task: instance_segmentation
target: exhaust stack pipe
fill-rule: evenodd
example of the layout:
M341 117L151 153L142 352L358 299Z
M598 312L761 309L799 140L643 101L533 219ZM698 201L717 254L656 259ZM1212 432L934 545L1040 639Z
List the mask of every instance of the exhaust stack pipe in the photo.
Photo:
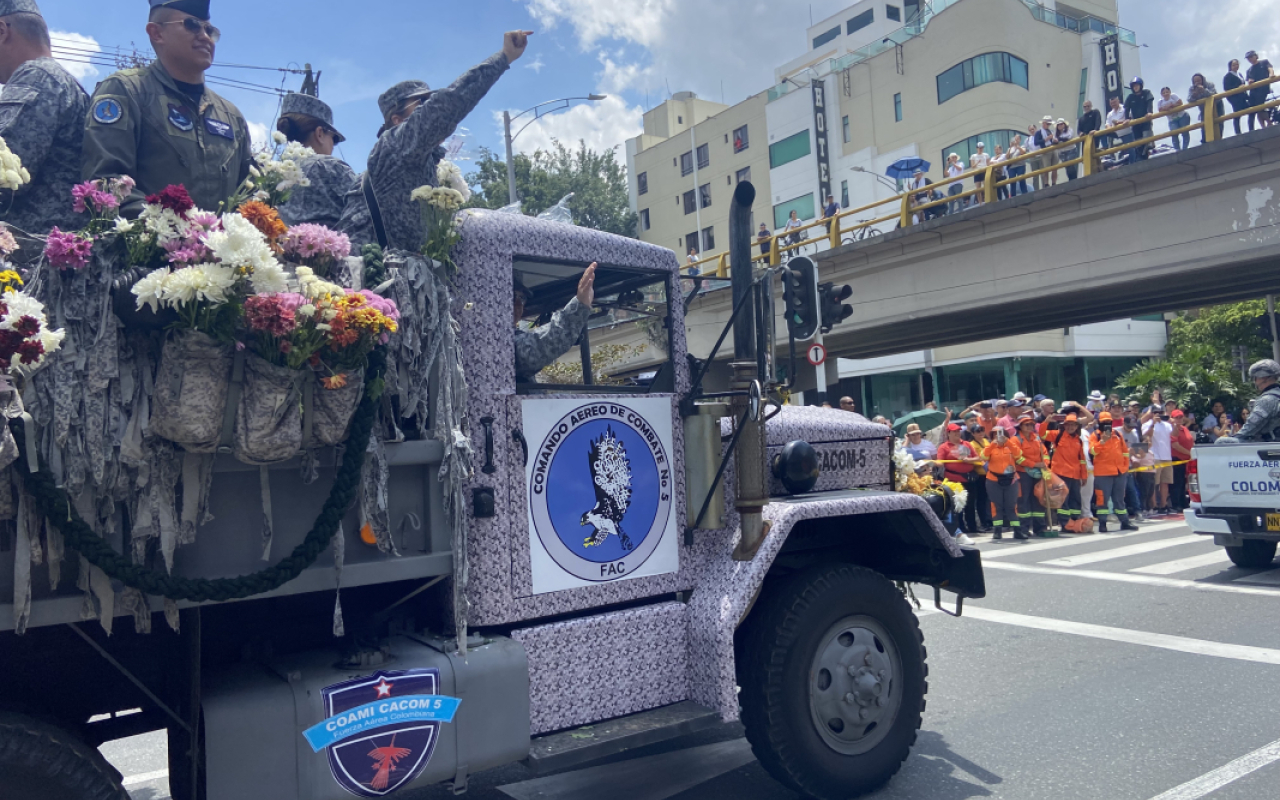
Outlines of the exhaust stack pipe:
M735 506L740 518L741 537L733 553L734 560L749 561L753 559L764 538L762 509L769 501L764 428L758 413L741 422L749 407L759 408L758 402L743 396L734 398L731 406L734 423L743 425L735 455ZM734 192L729 217L730 265L733 301L735 305L752 291L752 264L750 215L757 191L749 181L739 182ZM732 390L748 393L765 377L757 374L755 316L751 309L744 309L735 320Z

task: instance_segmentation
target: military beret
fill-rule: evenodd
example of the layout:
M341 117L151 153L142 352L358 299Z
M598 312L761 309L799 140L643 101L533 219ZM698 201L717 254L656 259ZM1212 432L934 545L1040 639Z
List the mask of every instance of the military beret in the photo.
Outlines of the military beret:
M334 126L332 108L318 98L307 94L290 92L284 98L282 104L281 115L297 114L311 117L319 120L334 132L336 140L340 143L346 139Z
M41 15L40 10L35 0L0 0L0 16L7 16L20 13L28 13Z
M385 122L389 125L391 121L391 116L403 106L405 102L411 99L425 97L431 94L429 86L424 81L410 80L398 83L382 94L379 98L378 103Z
M150 9L165 7L189 14L199 20L210 20L210 0L149 0Z

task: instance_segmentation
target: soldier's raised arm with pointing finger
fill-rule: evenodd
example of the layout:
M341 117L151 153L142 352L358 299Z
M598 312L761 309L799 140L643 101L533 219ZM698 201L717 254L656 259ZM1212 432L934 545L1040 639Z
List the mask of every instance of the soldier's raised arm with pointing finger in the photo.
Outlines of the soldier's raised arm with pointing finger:
M390 88L378 100L385 121L368 161L368 169L347 196L339 229L350 237L354 249L372 243L416 253L423 246L425 233L419 208L409 195L423 185L437 186L437 166L446 153L441 146L496 82L524 52L531 31L514 31L504 34L502 51L469 70L446 89L433 90L423 81L404 81Z

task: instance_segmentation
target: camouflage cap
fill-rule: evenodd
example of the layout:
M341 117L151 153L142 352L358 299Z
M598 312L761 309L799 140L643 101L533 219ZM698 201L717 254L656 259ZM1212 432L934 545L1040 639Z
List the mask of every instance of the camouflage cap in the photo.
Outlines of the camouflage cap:
M154 9L164 7L186 13L198 19L206 21L210 19L210 0L149 0L150 9Z
M35 0L0 0L0 17L21 13L42 14Z
M307 116L320 120L334 133L335 141L339 143L345 141L345 137L334 127L332 110L330 106L318 98L307 94L289 92L282 101L281 115L295 114Z
M403 106L405 102L411 99L425 97L431 94L431 90L426 82L414 80L399 82L379 97L378 104L384 118L384 122L389 125L391 121L391 116Z

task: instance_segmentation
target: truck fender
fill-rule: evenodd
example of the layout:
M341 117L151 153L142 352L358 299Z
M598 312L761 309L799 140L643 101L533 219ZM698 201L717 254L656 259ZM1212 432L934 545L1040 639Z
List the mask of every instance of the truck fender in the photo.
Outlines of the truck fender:
M696 702L719 711L725 722L738 719L734 633L762 588L764 580L796 526L804 521L899 512L919 516L925 523L911 525L921 550L934 551L943 559L964 559L964 553L920 496L903 493L868 491L864 492L842 492L836 497L807 496L769 504L763 511L768 531L754 559L748 562L735 561L730 557L739 532L734 528L705 532L697 544L702 556L694 582L697 587L689 601L689 660L691 697Z

